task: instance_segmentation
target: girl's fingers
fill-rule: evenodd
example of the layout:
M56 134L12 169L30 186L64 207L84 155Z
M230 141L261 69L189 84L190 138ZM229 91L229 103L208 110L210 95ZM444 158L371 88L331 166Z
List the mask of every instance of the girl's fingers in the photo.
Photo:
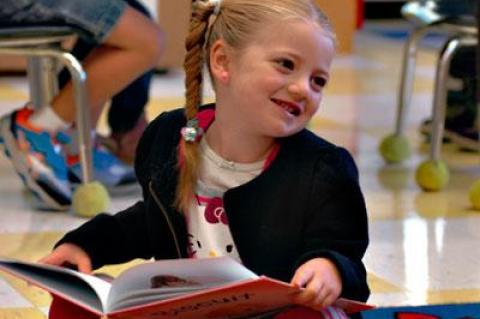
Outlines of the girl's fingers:
M91 273L92 271L91 261L89 257L83 250L78 247L74 245L68 244L63 244L55 249L52 253L41 259L38 261L41 263L60 266L78 270L78 271L86 273Z
M92 271L91 263L89 259L90 258L79 258L77 265L78 269L80 272L90 274Z
M316 297L316 293L313 291L307 289L303 289L299 294L294 297L294 303L298 305L308 306Z
M308 306L314 303L317 298L322 295L323 282L317 279L313 278L314 279L309 282L308 282L304 290L299 294L295 300L298 303L303 305Z
M325 259L317 258L319 259L312 259L297 269L291 283L296 286L305 288L295 297L294 302L297 304L309 307L318 310L325 308L333 304L340 294L341 290L341 280L337 270L333 264L333 263Z
M326 308L327 307L332 306L337 299L338 298L336 294L332 293L330 294L328 294L324 299L322 304L322 308Z
M56 250L55 251L48 255L42 258L37 262L45 264L61 266L65 261L65 259L63 255L58 253Z
M319 310L324 308L323 304L328 295L328 291L326 287L322 282L319 287L315 290L315 298L310 301L310 303L306 306L308 306L316 310Z
M294 276L291 281L291 284L298 287L305 287L312 278L313 277L313 273L312 271L304 270L300 268L295 272Z

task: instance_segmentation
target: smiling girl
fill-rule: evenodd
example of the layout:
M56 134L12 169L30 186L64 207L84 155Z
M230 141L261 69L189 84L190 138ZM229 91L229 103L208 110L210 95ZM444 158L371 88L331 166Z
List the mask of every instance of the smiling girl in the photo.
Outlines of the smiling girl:
M140 142L136 158L136 172L143 189L143 200L115 215L102 214L66 235L58 244L53 253L42 260L46 263L61 265L67 262L86 272L106 264L125 262L134 258L202 258L227 255L237 259L254 272L287 281L306 288L296 299L297 303L317 310L331 305L339 296L364 301L369 294L362 258L368 245L367 213L359 185L357 169L349 152L317 136L305 128L319 107L325 86L329 81L330 68L335 49L335 38L327 19L311 0L225 0L218 2L198 1L194 3L190 32L186 44L186 108L163 113L149 125ZM206 62L216 95L216 104L201 106L202 69Z

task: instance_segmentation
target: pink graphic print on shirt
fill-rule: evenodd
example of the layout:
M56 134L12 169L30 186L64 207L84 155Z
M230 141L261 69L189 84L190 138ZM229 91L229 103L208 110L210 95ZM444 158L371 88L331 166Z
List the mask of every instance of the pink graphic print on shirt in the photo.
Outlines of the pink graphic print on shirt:
M234 252L234 246L229 234L228 219L223 204L223 199L219 197L208 198L197 195L198 213L199 218L192 222L189 237L189 257L193 258L229 255ZM222 251L211 250L211 247L206 247L208 240L204 236L208 234L217 234L218 238L216 239L224 240Z
M216 197L209 200L205 209L205 214L204 212L205 220L208 222L212 224L220 223L220 222L224 224L224 225L228 225L228 222L224 207L223 206L223 200L220 198Z

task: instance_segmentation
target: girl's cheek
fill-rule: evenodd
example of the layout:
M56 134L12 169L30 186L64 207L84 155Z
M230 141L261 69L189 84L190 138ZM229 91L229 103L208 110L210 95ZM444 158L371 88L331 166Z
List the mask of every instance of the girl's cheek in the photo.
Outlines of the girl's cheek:
M264 83L268 86L275 86L284 85L288 82L281 76L277 75L275 76L268 76L264 78Z

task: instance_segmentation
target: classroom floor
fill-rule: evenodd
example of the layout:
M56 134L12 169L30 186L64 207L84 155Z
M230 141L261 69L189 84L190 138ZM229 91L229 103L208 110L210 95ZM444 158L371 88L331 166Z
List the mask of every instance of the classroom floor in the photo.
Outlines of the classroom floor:
M381 137L392 131L395 116L396 98L402 54L403 41L389 37L378 31L398 27L394 24L368 24L356 37L355 54L338 56L333 67L332 77L322 107L311 123L311 128L322 136L349 149L356 159L369 212L371 243L365 259L372 291L370 302L380 306L472 302L480 302L480 213L471 209L468 200L468 188L480 174L479 154L461 152L453 145L445 145L443 155L450 165L452 175L450 184L444 191L436 193L424 193L415 185L414 174L417 165L428 156L428 147L418 132L419 123L429 115L434 72L435 50L427 48L420 53L417 68L415 89L406 131L415 151L412 158L402 164L394 166L386 166L376 150ZM33 211L30 207L19 179L4 156L0 156L0 255L33 261L48 253L55 242L63 233L85 221L69 214ZM50 299L46 293L11 277L0 274L0 319L30 319L45 318ZM156 77L151 91L152 99L147 108L149 119L166 109L183 105L183 74L179 71ZM25 78L0 76L0 115L21 106L28 97ZM140 193L113 193L110 211L114 212L134 202ZM105 269L114 275L126 266L118 266ZM100 124L100 131L105 131L105 124Z

